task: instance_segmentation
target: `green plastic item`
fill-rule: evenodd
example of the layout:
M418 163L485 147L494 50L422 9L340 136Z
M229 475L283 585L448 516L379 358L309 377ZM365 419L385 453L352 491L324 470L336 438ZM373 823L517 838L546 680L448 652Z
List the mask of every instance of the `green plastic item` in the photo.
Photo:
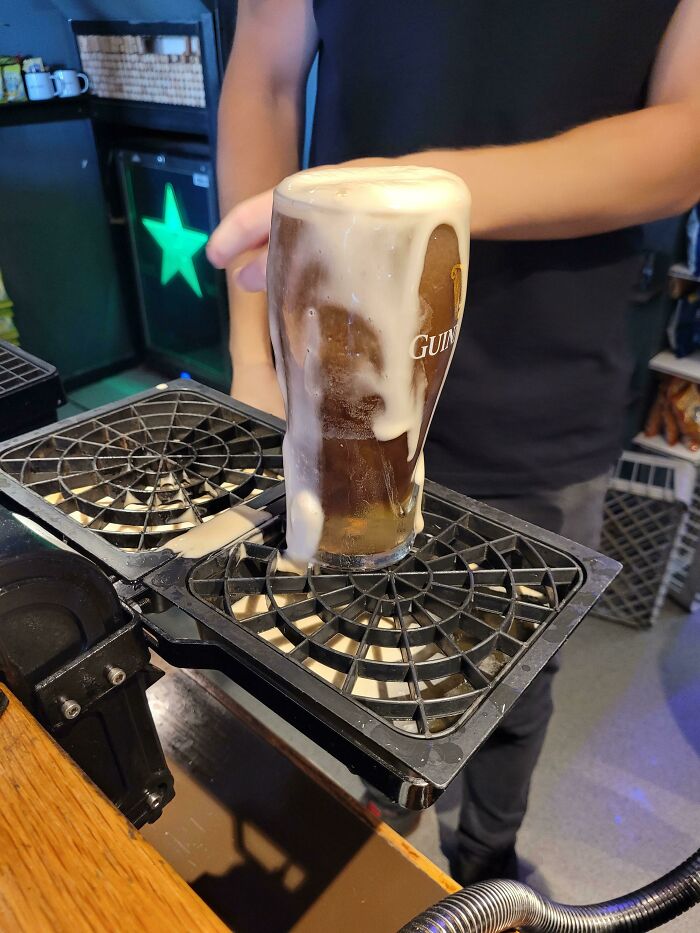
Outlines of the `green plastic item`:
M14 321L13 310L13 304L8 295L3 281L1 269L0 271L0 340L4 340L14 345L19 346L19 335Z

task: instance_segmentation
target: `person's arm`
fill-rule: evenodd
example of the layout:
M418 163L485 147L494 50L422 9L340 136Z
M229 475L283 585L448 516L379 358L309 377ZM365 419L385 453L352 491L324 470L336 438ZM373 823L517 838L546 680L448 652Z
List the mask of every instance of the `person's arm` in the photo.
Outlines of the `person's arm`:
M476 149L433 150L405 155L397 159L361 159L348 164L413 164L444 168L464 178L472 194L472 236L485 239L540 239L567 238L599 233L680 213L700 199L700 0L681 0L660 46L650 84L648 106L642 110L592 122L552 138L532 143ZM225 218L215 234L219 259L239 255L253 235L258 243L265 239L270 224L270 194L245 204ZM264 287L264 256L246 268L241 281L248 287Z
M592 122L546 140L521 145L467 150L423 152L398 161L447 169L463 177L472 193L472 235L487 239L550 239L586 236L682 213L700 200L700 0L682 0L662 40L651 77L646 109Z
M240 202L277 184L280 180L298 169L298 148L306 77L317 42L311 0L239 0L234 44L224 80L219 110L217 173L222 217ZM240 400L283 416L282 400L274 373L264 292L252 293L241 289L236 280L236 268L253 257L249 254L230 264L226 261L230 314L230 347L233 369L232 394ZM247 247L253 251L258 244L250 242Z

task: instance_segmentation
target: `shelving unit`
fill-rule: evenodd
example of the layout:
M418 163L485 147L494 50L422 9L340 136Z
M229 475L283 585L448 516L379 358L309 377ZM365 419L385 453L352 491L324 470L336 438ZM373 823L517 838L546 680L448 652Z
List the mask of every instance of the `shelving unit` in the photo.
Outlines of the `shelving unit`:
M670 574L669 591L679 603L690 611L694 611L700 604L700 451L693 452L680 442L672 446L662 436L648 437L642 431L633 438L636 447L657 455L692 464L696 469L695 487L686 522L669 559ZM654 372L700 384L700 350L679 359L672 351L667 349L655 355L649 362L649 369ZM700 276L692 274L685 263L676 263L668 269L669 293L674 299L694 292L694 284L700 284Z
M700 350L683 358L677 358L671 350L665 350L653 357L649 364L650 369L657 372L682 378L691 381L700 383Z
M210 130L210 119L208 111L200 108L181 105L154 103L142 101L128 101L90 97L90 114L94 119L109 123L116 123L134 127L143 127L151 130L195 134L206 138Z
M207 137L210 131L210 119L208 111L197 107L136 101L126 101L98 98L88 93L79 97L63 99L56 98L45 101L32 101L0 105L0 127L64 121L82 119L92 119L110 123L115 123L161 131L187 133Z
M213 13L202 13L198 18L185 22L152 22L81 20L71 21L76 43L76 50L82 65L84 53L88 56L84 64L84 69L90 78L90 52L85 51L87 41L98 38L173 36L187 36L196 41L202 65L202 84L205 106L190 106L183 104L138 100L120 96L114 97L91 95L91 114L97 121L140 127L153 131L195 134L205 139L214 150L216 145L218 99L222 75L220 58L217 51L216 26ZM134 81L139 72L134 64ZM151 56L161 58L169 56Z
M700 275L693 275L685 264L678 263L671 266L668 273L669 277L697 283L700 283Z
M700 451L695 452L691 451L681 443L671 446L662 436L647 437L642 431L634 437L634 442L636 445L654 453L685 460L695 465L700 465Z
M29 124L54 122L66 120L84 119L90 117L90 103L86 94L79 97L67 98L54 98L43 101L26 101L0 105L0 127L25 125Z

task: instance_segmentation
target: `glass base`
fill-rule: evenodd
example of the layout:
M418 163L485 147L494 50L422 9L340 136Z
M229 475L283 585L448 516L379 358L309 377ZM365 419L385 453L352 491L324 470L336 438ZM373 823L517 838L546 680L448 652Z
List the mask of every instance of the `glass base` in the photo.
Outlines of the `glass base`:
M412 533L407 540L391 551L376 554L356 555L350 555L338 554L325 551L318 551L314 559L313 563L327 569L356 572L365 571L373 571L387 568L402 559L409 552L416 534Z

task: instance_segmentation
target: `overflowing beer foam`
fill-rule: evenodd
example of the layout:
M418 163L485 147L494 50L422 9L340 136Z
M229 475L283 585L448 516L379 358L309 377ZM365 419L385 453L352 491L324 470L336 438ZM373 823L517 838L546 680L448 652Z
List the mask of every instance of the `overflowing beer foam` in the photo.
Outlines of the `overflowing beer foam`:
M288 273L294 275L314 263L323 265L322 304L342 307L370 324L379 342L383 365L379 372L368 362L358 378L367 394L377 394L384 404L373 418L373 431L379 441L388 441L407 434L409 462L417 453L424 410L426 383L415 379L415 360L411 353L412 342L421 331L422 313L419 291L430 235L443 224L455 230L463 273L455 343L464 305L468 249L469 192L462 180L448 172L430 168L389 166L372 168L320 168L298 173L282 181L275 191L275 211L303 222ZM318 547L323 527L323 514L319 497L318 456L321 440L319 409L321 382L315 350L320 336L317 309L308 308L308 351L303 369L303 386L287 386L275 309L271 315L271 332L288 415L290 400L294 415L289 420L284 452L285 476L289 498L287 537L288 551L295 559L310 560ZM416 464L416 481L421 482L421 468Z
M158 550L167 549L185 558L198 559L229 544L262 525L272 517L270 513L261 509L257 510L243 504L239 504L223 511L206 522L191 529L171 539ZM247 540L262 542L262 535L259 531L257 538L255 535Z
M417 502L414 523L414 530L417 535L424 530L424 521L422 511L422 504L425 478L424 457L422 449L416 461L413 480L417 489Z

